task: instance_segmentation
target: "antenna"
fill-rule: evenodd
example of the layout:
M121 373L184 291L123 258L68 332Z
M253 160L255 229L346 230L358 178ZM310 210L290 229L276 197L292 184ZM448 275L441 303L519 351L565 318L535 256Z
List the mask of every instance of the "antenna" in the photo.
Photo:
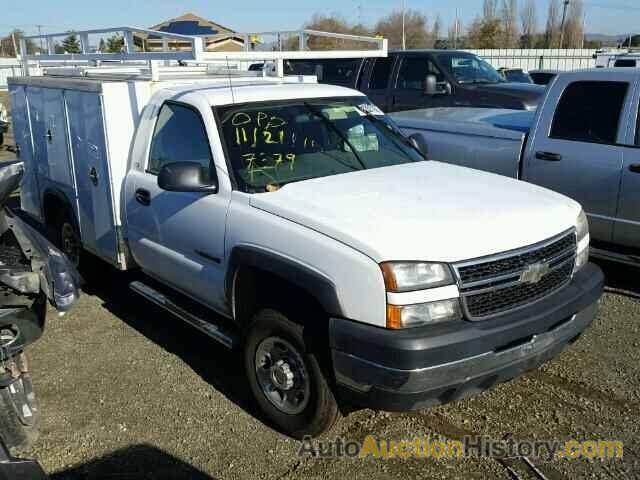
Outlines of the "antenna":
M235 98L234 94L232 78L230 70L229 60L228 56L226 57L227 73L229 82L229 86L232 98L232 104L235 104Z

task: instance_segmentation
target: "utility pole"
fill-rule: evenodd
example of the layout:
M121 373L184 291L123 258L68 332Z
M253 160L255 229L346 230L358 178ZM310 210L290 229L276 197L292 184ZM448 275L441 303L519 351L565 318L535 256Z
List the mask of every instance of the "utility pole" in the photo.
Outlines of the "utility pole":
M405 0L403 0L402 3L402 49L406 51L406 30L405 25L406 13L406 9Z
M569 6L570 0L564 0L563 5L563 13L562 15L561 26L560 43L559 48L562 49L563 47L565 28L566 15L568 6Z

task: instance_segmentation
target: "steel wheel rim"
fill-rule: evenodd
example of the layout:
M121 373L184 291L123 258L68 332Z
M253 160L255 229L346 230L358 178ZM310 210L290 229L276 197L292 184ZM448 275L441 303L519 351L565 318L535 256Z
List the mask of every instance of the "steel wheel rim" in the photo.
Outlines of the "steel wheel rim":
M267 337L257 346L255 357L255 371L258 383L264 396L281 412L290 415L300 414L308 405L310 394L309 376L301 354L287 341L279 337Z
M73 226L68 223L64 223L62 226L61 235L61 248L63 252L68 258L74 266L77 266L79 262L79 242L74 229Z

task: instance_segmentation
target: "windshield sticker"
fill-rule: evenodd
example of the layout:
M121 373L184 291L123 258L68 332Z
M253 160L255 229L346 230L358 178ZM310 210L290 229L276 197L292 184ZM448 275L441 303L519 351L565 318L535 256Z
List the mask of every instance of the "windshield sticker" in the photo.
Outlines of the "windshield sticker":
M375 104L369 103L363 103L365 104L358 105L357 108L366 115L367 114L369 114L377 116L384 116L384 114Z

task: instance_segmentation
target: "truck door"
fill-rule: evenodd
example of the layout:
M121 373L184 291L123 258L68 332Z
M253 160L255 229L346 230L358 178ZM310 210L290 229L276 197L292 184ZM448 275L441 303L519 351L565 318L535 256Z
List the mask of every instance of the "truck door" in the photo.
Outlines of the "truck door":
M640 94L640 87L636 97L633 114L630 118L635 121L635 128L629 128L630 137L627 144L632 145L624 149L620 197L616 221L613 234L613 243L625 246L640 249L640 110L636 107Z
M400 64L396 84L392 88L392 102L391 111L401 111L422 108L443 107L449 105L450 97L445 87L446 79L444 75L440 69L429 57L421 55L412 55L403 57ZM435 74L438 87L443 90L436 95L426 95L425 90L426 85L425 81L428 74Z
M565 194L581 203L589 218L592 240L611 242L617 207L623 158L623 147L619 146L624 137L623 121L625 110L625 100L630 89L629 83L624 81L578 81L570 76L559 78L546 100L533 137L529 143L523 171L523 179Z
M395 57L384 57L382 58L376 58L368 76L368 84L361 86L361 90L366 93L373 103L385 112L389 112L389 92L390 80L393 70L394 61Z
M11 89L12 118L15 141L19 152L18 157L24 164L24 175L21 186L21 209L38 218L40 217L40 194L37 177L37 168L34 156L29 117L29 109L26 97L25 87L21 86L16 86Z
M113 262L117 260L118 254L114 215L114 205L111 193L111 182L106 153L105 136L103 128L101 101L98 92L66 91L65 96L69 118L71 147L78 198L78 220L84 246L98 255Z
M49 178L58 184L63 187L71 187L70 190L73 190L73 179L71 171L71 163L69 158L68 135L66 119L66 111L64 99L64 91L60 89L43 88L44 106L44 131Z
M227 209L230 199L230 190L221 187L216 194L193 192L171 192L160 189L157 183L157 176L161 168L168 163L187 161L200 163L215 176L216 172L203 115L209 115L211 136L216 134L211 108L200 111L189 105L173 102L166 102L160 107L151 141L148 160L142 168L130 171L127 175L126 196L126 212L130 246L135 259L145 272L219 310L225 310L224 288L214 288L224 284L224 241Z

